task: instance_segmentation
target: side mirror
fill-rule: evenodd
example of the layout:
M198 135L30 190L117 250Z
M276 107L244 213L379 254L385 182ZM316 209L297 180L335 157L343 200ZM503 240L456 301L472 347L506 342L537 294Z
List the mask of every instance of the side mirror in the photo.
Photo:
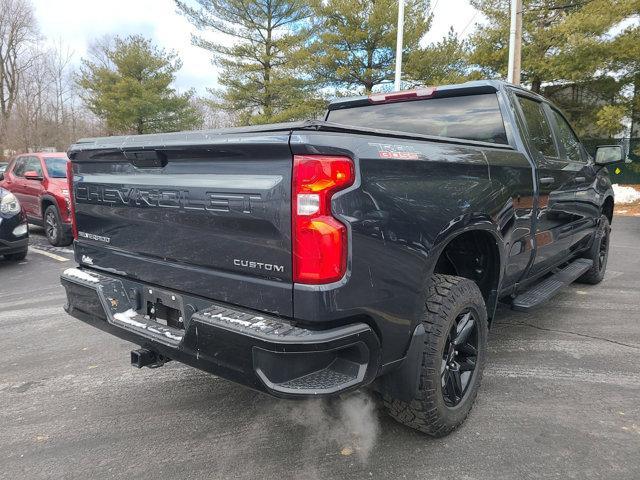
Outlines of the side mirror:
M595 162L597 165L604 166L625 161L624 160L624 155L622 146L616 145L609 145L605 146L600 146L596 148Z
M38 174L37 172L33 171L28 171L24 173L24 178L28 180L35 180L39 181L43 180L43 177L39 175Z

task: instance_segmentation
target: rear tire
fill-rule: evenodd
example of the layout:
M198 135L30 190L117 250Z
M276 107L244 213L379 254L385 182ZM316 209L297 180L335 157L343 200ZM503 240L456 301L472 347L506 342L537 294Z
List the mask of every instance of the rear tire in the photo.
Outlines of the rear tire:
M28 250L26 248L24 251L16 253L4 255L6 260L11 261L21 261L25 259L27 255Z
M607 216L601 215L599 222L591 248L582 256L593 261L593 266L586 273L579 277L577 281L581 283L592 284L594 285L600 283L603 279L605 274L608 261L608 257L610 240L610 224Z
M72 236L64 229L57 207L54 205L50 205L45 211L43 222L46 236L50 244L57 247L67 246L71 244L72 240Z
M478 392L485 363L488 332L488 326L485 302L477 285L471 280L453 276L437 274L432 277L426 300L426 310L422 321L426 332L419 384L412 400L408 402L393 398L388 393L383 396L385 408L391 417L403 424L432 436L440 437L448 434L464 422L472 407Z

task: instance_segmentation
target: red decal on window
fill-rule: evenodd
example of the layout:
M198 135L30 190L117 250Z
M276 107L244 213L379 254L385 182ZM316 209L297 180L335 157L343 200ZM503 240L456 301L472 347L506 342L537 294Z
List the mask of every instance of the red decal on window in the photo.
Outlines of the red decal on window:
M406 160L418 160L419 157L417 153L411 152L406 152L384 151L379 151L379 158L401 159Z

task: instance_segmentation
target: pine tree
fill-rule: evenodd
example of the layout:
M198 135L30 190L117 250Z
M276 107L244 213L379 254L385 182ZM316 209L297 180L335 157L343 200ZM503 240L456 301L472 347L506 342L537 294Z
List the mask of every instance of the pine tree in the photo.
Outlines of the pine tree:
M375 87L392 79L394 75L398 4L397 0L313 0L314 20L310 30L316 35L307 49L307 69L318 84L339 89L346 89L360 93L369 93ZM429 29L431 18L428 13L430 0L407 0L405 8L404 42L403 54L409 54L417 49L422 38Z
M82 91L82 97L89 109L96 115L105 120L108 130L113 133L135 133L139 134L183 130L193 128L201 124L202 120L190 102L194 92L178 94L171 86L177 72L182 66L175 53L167 52L154 46L151 41L140 36L131 36L126 38L116 38L111 42L104 42L94 47L93 59L83 59L80 75L77 82Z
M625 28L615 36L611 43L611 53L609 57L608 68L611 69L618 78L623 90L629 90L632 92L624 105L625 109L625 113L631 120L631 136L640 137L640 25L637 22ZM640 2L636 2L635 15L640 14Z
M224 88L221 92L215 92L221 100L216 106L237 116L240 124L266 123L306 118L315 115L325 104L313 90L311 84L299 75L298 52L309 34L302 28L312 12L305 0L196 0L197 6L193 7L185 1L176 0L178 10L201 31L222 33L234 42L231 46L209 40L202 36L194 36L193 43L214 53L214 62L222 68L218 83Z
M417 85L438 85L459 83L481 78L481 73L473 69L469 63L470 48L468 42L459 39L452 27L447 35L438 42L415 50L408 55L404 70L411 83Z
M618 23L631 15L633 4L637 4L639 0L592 0L587 2L579 0L523 0L523 13L522 82L531 86L532 91L539 92L543 82L562 80L577 81L592 78L601 67L610 52L611 41L607 36L608 31ZM481 24L470 40L475 46L471 61L480 66L485 75L493 77L506 77L508 57L509 23L510 0L469 0L487 19L486 24Z
M614 117L620 114L620 109L602 109L606 105L624 103L624 83L611 78L612 69L637 69L625 55L617 39L618 35L616 26L638 12L639 0L523 0L523 13L522 82L535 92L548 94L566 110L573 122L581 133L610 135L615 121ZM485 76L495 78L506 78L508 59L509 19L510 0L469 0L486 17L487 22L480 25L470 40L474 47L471 60ZM585 104L563 95L553 96L554 88L543 89L543 84L572 84L588 92L595 101ZM637 32L634 42L638 43Z

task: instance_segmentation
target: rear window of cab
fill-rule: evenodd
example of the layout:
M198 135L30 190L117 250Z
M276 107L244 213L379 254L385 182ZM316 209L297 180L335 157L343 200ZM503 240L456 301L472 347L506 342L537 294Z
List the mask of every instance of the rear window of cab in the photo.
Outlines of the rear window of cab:
M395 131L501 144L508 143L503 119L496 93L472 95L378 104L332 110L328 113L327 121L351 126Z

